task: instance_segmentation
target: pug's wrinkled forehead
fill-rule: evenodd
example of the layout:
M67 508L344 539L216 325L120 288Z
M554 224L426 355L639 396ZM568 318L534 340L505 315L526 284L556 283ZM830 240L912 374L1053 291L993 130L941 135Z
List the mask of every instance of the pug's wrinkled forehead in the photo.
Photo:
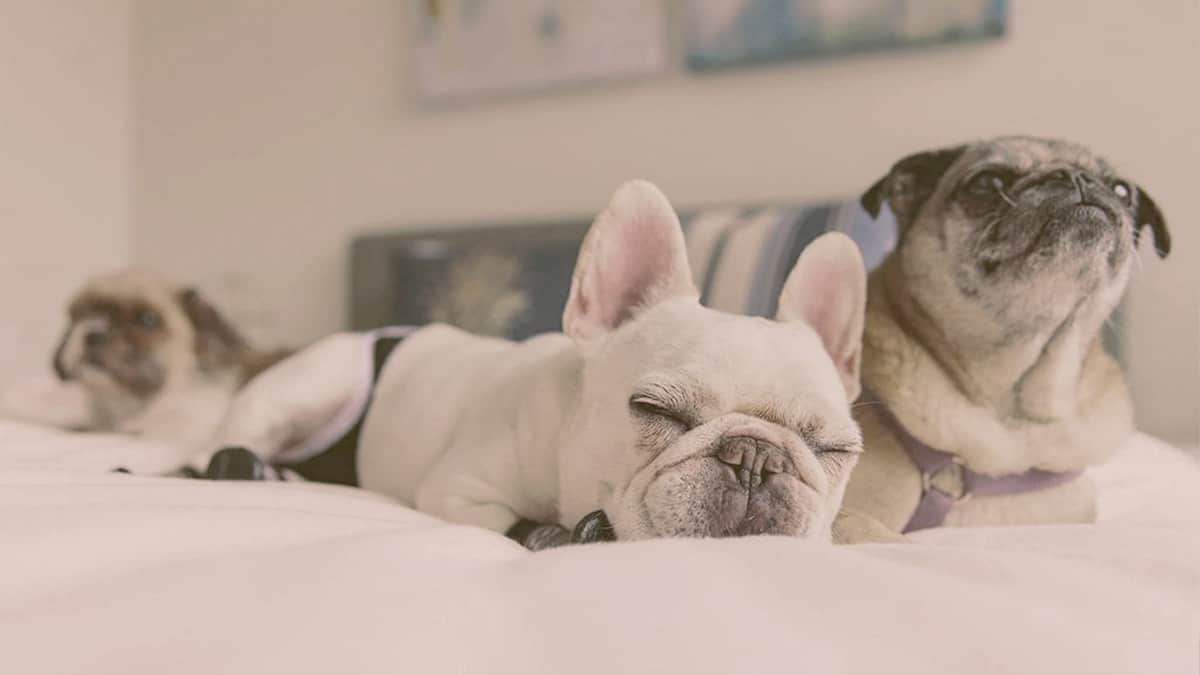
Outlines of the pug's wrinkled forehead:
M973 144L966 148L961 161L957 162L955 168L962 172L981 164L994 163L1020 171L1031 171L1047 165L1070 165L1078 169L1098 175L1110 175L1115 173L1114 169L1102 158L1079 144L1064 140L1012 136L998 138L990 142Z
M1133 243L1136 248L1142 231L1148 229L1152 232L1156 251L1160 257L1166 257L1171 248L1171 238L1164 218L1156 203L1140 185L1119 175L1108 162L1082 145L1065 140L1010 136L911 154L896 162L888 173L873 184L862 196L861 203L872 216L878 215L884 203L889 204L900 229L902 239L912 224L924 215L938 222L949 214L944 208L962 201L956 198L972 191L981 196L996 194L1011 207L1017 206L1012 190L1045 183L1072 186L1082 202L1085 191L1105 187L1118 201L1109 204L1113 217L1124 211L1132 222ZM985 213L965 213L967 217L992 216L992 209Z

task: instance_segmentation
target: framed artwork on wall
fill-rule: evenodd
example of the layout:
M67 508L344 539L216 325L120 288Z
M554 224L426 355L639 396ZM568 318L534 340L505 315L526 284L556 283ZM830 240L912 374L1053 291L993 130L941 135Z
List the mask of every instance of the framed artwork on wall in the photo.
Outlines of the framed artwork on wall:
M685 0L684 14L687 61L691 69L701 71L780 61L993 39L1003 36L1007 28L1008 0Z
M410 21L417 96L424 101L445 101L526 92L545 88L651 75L664 71L668 64L665 10L662 2L641 0L410 0Z

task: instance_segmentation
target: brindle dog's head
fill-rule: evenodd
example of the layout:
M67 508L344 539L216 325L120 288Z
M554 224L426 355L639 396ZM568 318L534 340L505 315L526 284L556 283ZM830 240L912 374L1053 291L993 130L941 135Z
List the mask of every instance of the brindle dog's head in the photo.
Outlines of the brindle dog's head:
M67 329L53 357L54 372L64 381L79 381L89 392L100 410L116 418L147 403L173 382L183 382L196 373L213 373L236 365L246 346L239 334L192 288L180 288L148 272L128 270L90 280L69 304Z
M1136 183L1119 175L1109 164L1085 148L1067 141L1005 136L994 140L915 154L901 160L863 195L862 204L875 216L886 201L901 227L898 254L909 290L929 307L963 304L984 308L1015 330L1062 319L1062 313L1090 298L1099 299L1104 315L1114 306L1128 280L1141 234L1149 228L1159 256L1167 256L1171 243L1165 220L1151 197Z

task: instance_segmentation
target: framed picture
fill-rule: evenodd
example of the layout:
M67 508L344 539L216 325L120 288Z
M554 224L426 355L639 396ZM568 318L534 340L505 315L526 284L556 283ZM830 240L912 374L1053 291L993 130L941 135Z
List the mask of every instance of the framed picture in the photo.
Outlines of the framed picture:
M644 0L409 0L417 94L424 101L441 101L530 91L549 87L651 75L665 70L668 62L664 3Z
M387 325L422 325L435 322L446 323L482 335L521 339L540 333L560 330L562 309L565 305L578 249L590 222L582 220L528 225L496 225L370 235L354 239L351 249L351 327L357 331Z
M1007 0L685 0L687 62L692 70L711 70L760 63L991 39L1003 36L1007 23Z

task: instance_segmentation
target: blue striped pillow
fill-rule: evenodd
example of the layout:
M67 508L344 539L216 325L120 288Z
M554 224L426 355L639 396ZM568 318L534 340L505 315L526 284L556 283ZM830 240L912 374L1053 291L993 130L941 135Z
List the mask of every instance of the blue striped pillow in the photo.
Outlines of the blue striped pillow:
M421 325L440 320L474 332L520 340L538 333L560 330L562 313L579 245L590 222L581 221L532 225L402 231L359 236L351 246L351 329L365 330L388 325ZM681 214L693 274L705 304L728 312L772 317L782 285L803 248L820 234L830 231L844 231L860 245L869 268L879 263L895 243L895 225L889 214L874 222L856 202L838 201L804 206L715 208Z
M879 264L895 245L897 232L894 219L886 208L878 219L872 219L856 201L836 201L800 207L716 208L685 214L682 219L693 274L704 304L719 310L758 316L773 316L784 281L804 247L821 234L832 231L844 232L858 243L869 270Z

